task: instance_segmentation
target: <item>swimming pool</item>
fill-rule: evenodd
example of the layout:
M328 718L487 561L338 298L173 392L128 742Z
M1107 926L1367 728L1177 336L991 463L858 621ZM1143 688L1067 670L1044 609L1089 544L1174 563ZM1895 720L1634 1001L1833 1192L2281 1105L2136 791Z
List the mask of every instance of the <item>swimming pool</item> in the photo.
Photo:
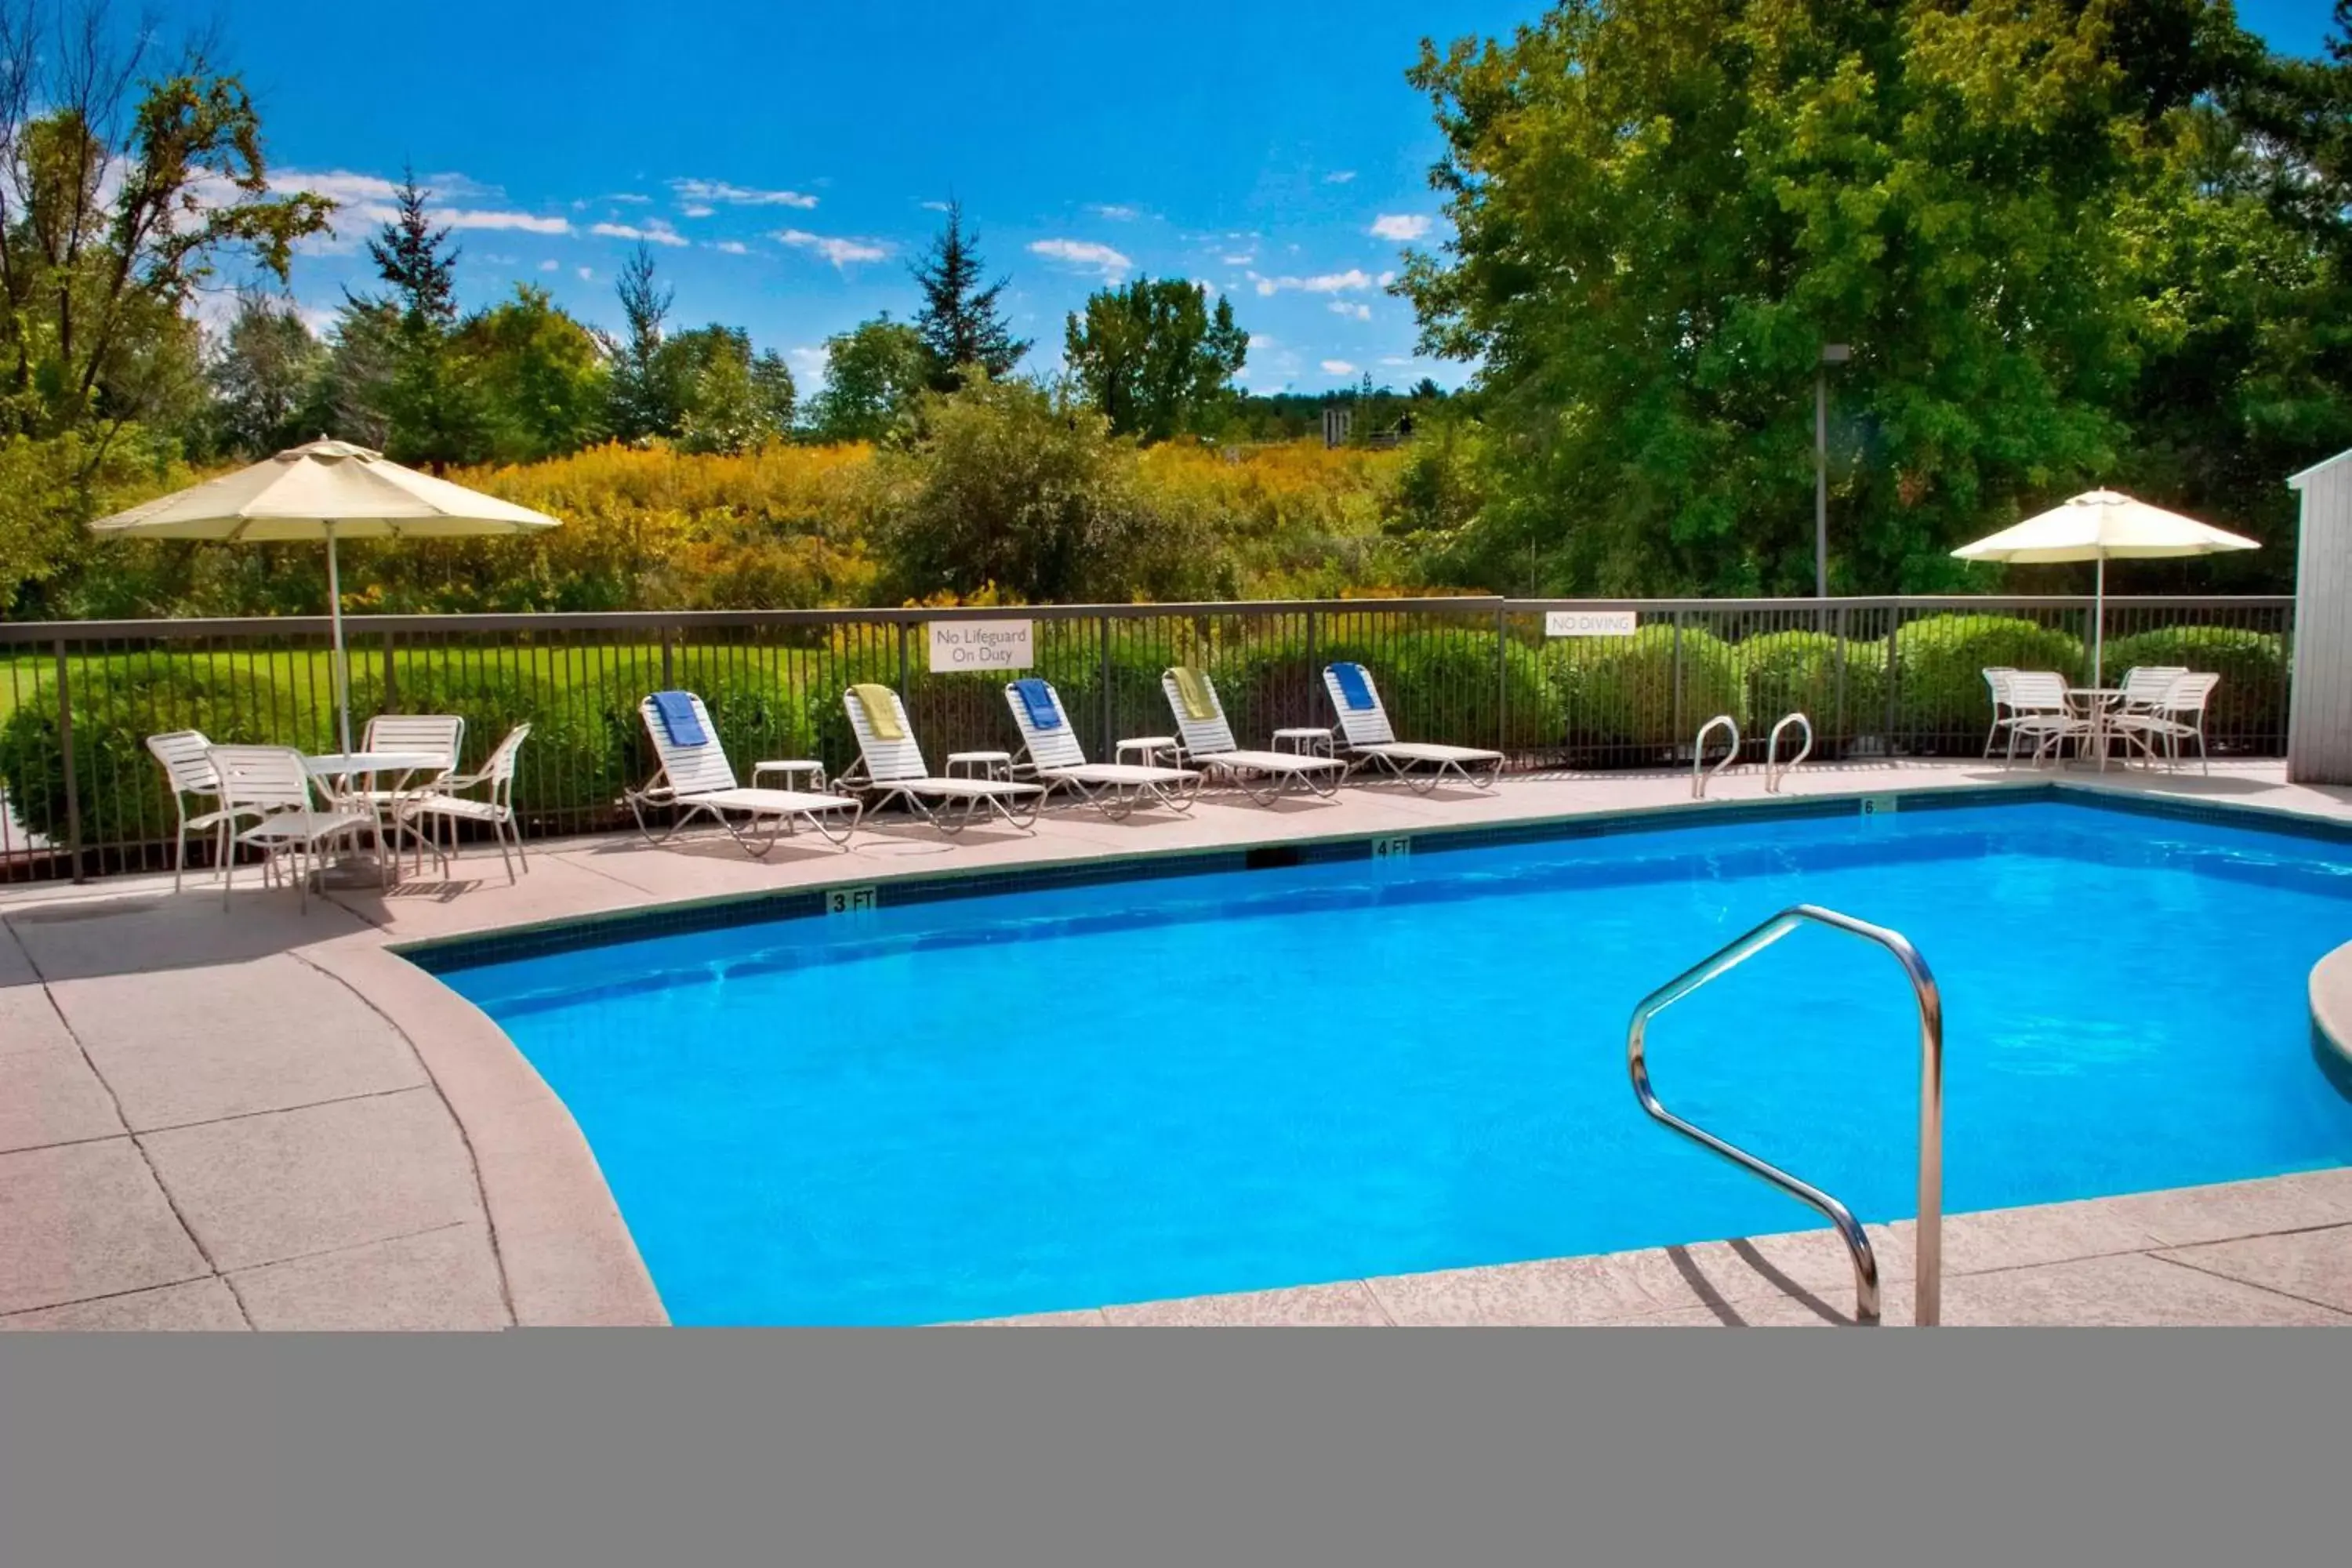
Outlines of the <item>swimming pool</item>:
M574 1112L676 1322L909 1324L1754 1235L1818 1225L1811 1212L1648 1121L1626 1085L1623 1029L1641 994L1789 902L1816 901L1908 933L1937 972L1947 1007L1946 1205L1956 1212L2258 1176L2352 1163L2352 1107L2313 1065L2303 984L2313 963L2352 935L2352 845L2050 801L1653 827L1412 855L911 902L855 915L771 921L500 962L425 960L496 1019ZM1910 995L1892 961L1831 932L1804 931L1662 1016L1651 1031L1651 1070L1668 1105L1844 1198L1866 1221L1911 1213L1917 1063Z

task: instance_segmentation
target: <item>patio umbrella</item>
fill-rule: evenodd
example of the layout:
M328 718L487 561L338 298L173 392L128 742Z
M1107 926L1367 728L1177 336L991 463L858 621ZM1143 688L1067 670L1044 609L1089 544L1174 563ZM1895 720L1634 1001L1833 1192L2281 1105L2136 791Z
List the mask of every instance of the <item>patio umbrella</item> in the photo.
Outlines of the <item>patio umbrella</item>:
M2104 489L2074 496L2061 505L1951 552L1962 560L2030 563L2097 563L2094 635L2094 685L2103 682L2105 568L2108 559L2182 557L2259 548L2258 542Z
M352 749L348 670L341 607L337 547L342 539L427 539L530 532L559 525L557 520L385 460L378 452L324 437L232 473L94 522L93 531L122 537L266 542L323 540L326 546L340 745L346 752Z

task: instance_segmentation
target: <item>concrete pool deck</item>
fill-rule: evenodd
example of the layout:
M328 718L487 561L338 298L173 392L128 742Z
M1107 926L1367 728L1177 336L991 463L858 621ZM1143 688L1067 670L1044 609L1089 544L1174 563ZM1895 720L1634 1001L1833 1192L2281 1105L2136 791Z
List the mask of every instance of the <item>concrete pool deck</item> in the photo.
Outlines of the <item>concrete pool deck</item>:
M562 1103L486 1016L391 950L397 944L677 903L985 868L1656 810L1681 817L1764 798L1759 772L1746 769L1693 804L1686 773L1512 778L1492 795L1367 786L1268 809L1208 795L1190 819L1151 813L1115 825L1080 807L1049 813L1034 837L979 826L954 839L889 821L845 853L803 838L753 862L722 838L657 849L622 836L535 845L528 875L509 888L494 855L475 847L451 870L384 891L338 891L300 915L290 892L242 886L226 915L215 881L172 893L168 876L0 888L0 1328L463 1328L665 1321L656 1294L584 1141ZM1948 1218L1947 1322L2352 1323L2352 1170ZM1851 1270L1833 1236L1822 1232L1049 1315L1052 1322L1825 1322L1852 1312ZM2050 782L2352 822L2352 792L2287 785L2277 763L2217 765L2212 775L2003 772L1979 763L1905 762L1810 767L1787 780L1790 798ZM1908 1315L1911 1246L1903 1225L1876 1233L1890 1323Z

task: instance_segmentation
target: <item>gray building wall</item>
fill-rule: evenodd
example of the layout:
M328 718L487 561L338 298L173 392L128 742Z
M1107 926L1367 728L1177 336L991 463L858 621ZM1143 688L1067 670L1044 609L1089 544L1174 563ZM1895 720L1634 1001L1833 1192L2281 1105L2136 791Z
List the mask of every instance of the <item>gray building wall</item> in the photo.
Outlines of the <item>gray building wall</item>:
M2288 769L2290 781L2310 784L2352 784L2352 452L2347 452L2288 479L2301 498Z

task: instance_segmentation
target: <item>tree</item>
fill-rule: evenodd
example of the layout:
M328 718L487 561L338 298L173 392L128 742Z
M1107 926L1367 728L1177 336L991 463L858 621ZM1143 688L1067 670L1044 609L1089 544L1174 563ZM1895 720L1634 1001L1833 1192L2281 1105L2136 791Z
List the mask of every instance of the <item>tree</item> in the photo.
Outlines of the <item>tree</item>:
M900 422L927 384L930 363L919 329L909 324L892 321L887 314L827 340L826 383L809 404L809 430L816 439L830 442L878 441Z
M661 354L663 384L682 388L678 446L686 451L735 453L751 449L781 437L791 426L795 392L788 368L773 352L755 355L747 331L715 324L676 335L664 344Z
M944 230L935 238L925 259L911 268L925 300L916 323L930 362L929 383L936 391L954 391L965 368L977 366L992 379L1002 379L1031 347L1026 340L1015 340L996 302L1010 279L1003 278L983 289L979 285L986 268L977 248L979 236L964 228L959 202L950 202Z
M1823 344L1854 345L1832 384L1839 415L1834 575L1849 587L1925 589L1956 580L1947 552L1975 529L2109 473L2129 434L2121 409L2143 353L2143 293L2124 218L2158 177L2217 29L2115 24L2115 5L1948 6L1935 0L1748 0L1748 4L1572 0L1505 44L1427 47L1412 79L1433 97L1449 151L1435 177L1457 231L1454 260L1411 257L1401 287L1417 308L1426 352L1482 362L1475 383L1497 434L1496 489L1483 521L1495 558L1544 554L1552 585L1612 592L1782 592L1810 585L1811 384ZM2160 0L2171 13L2203 11L2200 0Z
M206 373L214 399L212 419L216 443L225 452L247 458L268 456L320 432L304 429L304 417L328 364L329 353L288 299L255 290L240 293L237 310Z
M489 414L493 456L501 462L525 462L574 451L601 438L609 399L604 352L595 334L557 306L544 289L521 283L512 298L473 316L463 327L457 349L473 365Z
M368 245L368 252L390 293L373 302L397 316L392 371L383 389L387 456L438 471L454 463L478 462L489 456L493 444L491 415L472 365L457 339L457 301L453 268L461 251L448 245L449 228L434 225L426 194L408 171L395 194L395 211ZM347 309L364 309L369 302L347 296Z
M1072 312L1066 323L1066 359L1094 406L1106 415L1112 432L1160 442L1181 431L1199 429L1231 401L1233 378L1245 362L1247 336L1235 323L1230 301L1221 296L1211 312L1203 288L1186 279L1139 278L1124 287L1097 290L1087 300L1083 317Z
M674 300L674 290L658 284L651 247L641 240L622 269L616 287L625 322L625 333L612 350L608 422L613 436L625 442L640 442L656 437L676 437L684 412L679 389L664 380L662 356L666 322Z
M237 79L216 72L199 47L168 63L155 58L154 32L142 27L120 39L102 4L83 4L55 16L37 0L0 10L0 430L41 437L87 428L97 437L86 449L95 461L114 432L131 420L152 419L192 384L198 344L185 311L194 293L224 263L241 258L284 284L295 242L323 230L332 205L316 195L271 192L258 116Z
M1112 437L1101 415L1028 382L972 379L955 395L926 395L919 420L924 438L908 447L886 449L879 462L885 506L876 541L896 590L916 599L945 592L969 596L988 588L1030 603L1122 600L1137 595L1179 595L1200 587L1214 550L1192 533L1185 513L1157 514L1138 484L1134 447Z

